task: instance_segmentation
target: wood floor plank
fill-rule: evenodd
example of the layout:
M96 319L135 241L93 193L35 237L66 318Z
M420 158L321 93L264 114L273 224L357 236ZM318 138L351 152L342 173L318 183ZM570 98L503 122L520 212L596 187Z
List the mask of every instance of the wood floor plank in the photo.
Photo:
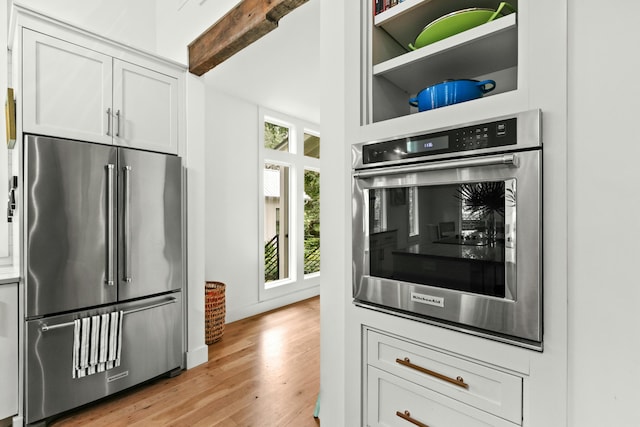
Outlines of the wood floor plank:
M319 296L283 308L228 324L221 340L209 346L209 359L207 363L187 371L174 378L162 378L80 409L54 421L50 425L55 427L96 426L191 426L214 427L315 427L320 425L319 420L312 418L319 389L320 343Z

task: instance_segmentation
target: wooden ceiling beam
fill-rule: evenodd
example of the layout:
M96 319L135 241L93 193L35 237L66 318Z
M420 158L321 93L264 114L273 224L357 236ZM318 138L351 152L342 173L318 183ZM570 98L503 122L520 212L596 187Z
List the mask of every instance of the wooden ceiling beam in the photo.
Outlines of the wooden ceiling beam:
M188 46L189 56L189 71L194 74L200 76L271 31L276 28L280 19L309 0L244 0L231 10L203 33Z

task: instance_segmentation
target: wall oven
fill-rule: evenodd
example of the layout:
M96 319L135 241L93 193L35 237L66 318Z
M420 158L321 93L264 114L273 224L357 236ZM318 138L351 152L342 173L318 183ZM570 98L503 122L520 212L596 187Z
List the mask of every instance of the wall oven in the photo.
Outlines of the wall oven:
M535 110L489 120L441 129L429 133L353 145L352 215L353 225L353 297L356 305L447 327L538 350L542 350L542 264L541 251L542 221L542 166L541 111Z

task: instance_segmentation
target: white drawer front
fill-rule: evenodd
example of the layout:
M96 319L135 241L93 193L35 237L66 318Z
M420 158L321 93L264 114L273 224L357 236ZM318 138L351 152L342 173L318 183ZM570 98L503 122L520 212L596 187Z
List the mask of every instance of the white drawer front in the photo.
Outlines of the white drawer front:
M368 331L368 364L477 408L518 424L522 424L522 378L493 369L437 351L372 331ZM424 369L451 379L461 378L467 388L425 372Z
M373 367L368 366L368 394L367 427L410 427L414 426L443 427L516 427L516 425L505 420L491 415L449 398L431 390L423 388L413 383L402 379ZM410 421L401 417L398 413L415 421Z

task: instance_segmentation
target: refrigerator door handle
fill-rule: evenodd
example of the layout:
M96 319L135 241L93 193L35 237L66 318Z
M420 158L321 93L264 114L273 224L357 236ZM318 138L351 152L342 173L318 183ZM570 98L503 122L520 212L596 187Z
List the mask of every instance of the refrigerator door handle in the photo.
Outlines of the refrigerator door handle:
M179 300L174 297L166 301L154 304L133 309L125 311L123 311L123 315L126 315L138 312L156 308L175 303ZM42 323L41 330L43 332L72 326L76 323L73 321L59 324L49 325L45 323Z
M107 174L107 201L106 205L107 211L107 228L106 232L107 236L107 254L106 277L106 284L113 287L115 284L114 276L115 262L115 234L114 201L114 179L115 165L111 164L106 164Z
M123 166L123 186L124 190L123 199L123 242L124 240L123 249L123 275L124 273L123 281L126 283L131 283L132 279L131 270L131 256L130 211L131 201L130 174L132 169L131 166Z

